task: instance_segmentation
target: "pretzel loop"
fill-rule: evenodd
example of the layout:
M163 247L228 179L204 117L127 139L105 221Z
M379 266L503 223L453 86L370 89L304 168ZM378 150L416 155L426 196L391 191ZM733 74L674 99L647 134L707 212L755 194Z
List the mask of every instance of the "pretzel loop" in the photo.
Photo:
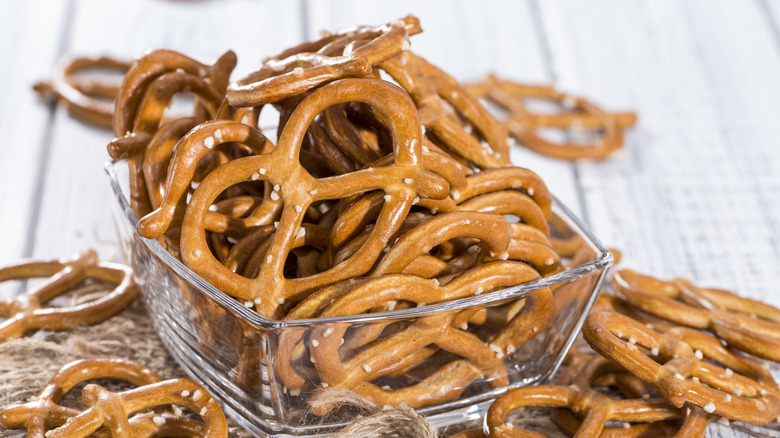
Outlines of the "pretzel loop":
M132 270L126 266L98 261L95 251L89 251L74 258L49 261L26 261L0 269L0 281L51 276L51 279L36 288L10 299L0 300L0 315L9 318L0 325L0 342L9 339L21 336L27 331L36 329L63 330L76 326L96 324L123 310L138 294L138 288L132 278ZM93 301L75 306L47 308L43 308L44 304L72 289L83 281L90 278L116 284L114 290L106 295Z

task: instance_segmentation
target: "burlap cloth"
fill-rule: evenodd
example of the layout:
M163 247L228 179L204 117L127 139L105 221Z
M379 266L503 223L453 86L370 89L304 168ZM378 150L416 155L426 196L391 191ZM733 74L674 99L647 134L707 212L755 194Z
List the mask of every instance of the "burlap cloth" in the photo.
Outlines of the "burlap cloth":
M170 355L158 337L140 300L136 300L130 307L118 315L94 326L78 328L56 333L40 331L29 336L0 343L0 407L27 400L37 395L54 373L65 364L78 359L108 357L122 357L134 360L152 369L165 379L187 376ZM467 424L436 431L420 416L410 409L382 410L344 393L332 392L332 398L364 407L365 415L340 433L337 437L396 437L400 438L448 436L467 428L479 428L482 422L477 421ZM549 413L541 410L524 410L522 423L553 437L562 436L549 420ZM76 303L91 300L98 294L104 294L107 288L97 285L85 285L59 299L60 303ZM230 427L230 437L242 438L252 436L229 419ZM80 399L78 387L66 399L66 404L78 406ZM0 438L25 436L24 432L0 430Z

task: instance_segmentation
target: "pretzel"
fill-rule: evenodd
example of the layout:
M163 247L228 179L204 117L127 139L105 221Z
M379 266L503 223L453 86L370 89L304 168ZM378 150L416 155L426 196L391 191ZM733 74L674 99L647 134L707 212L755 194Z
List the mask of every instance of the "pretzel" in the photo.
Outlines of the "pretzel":
M133 429L127 415L159 406L173 404L187 407L199 415L205 422L202 436L206 438L227 437L228 432L226 419L217 402L199 384L187 379L173 379L147 385L121 392L113 393L98 385L88 384L82 391L82 398L88 409L70 418L61 426L46 433L46 438L59 438L88 437L102 427L108 428L113 437L131 437Z
M557 383L584 392L583 397L594 396L593 401L601 399L591 387L596 386L603 387L614 386L619 388L624 396L631 400L657 406L660 412L666 402L661 399L652 399L641 381L601 356L582 353L575 349L570 352L568 367L561 375ZM624 423L622 427L604 427L600 436L624 436L628 437L647 436L702 437L710 420L709 415L699 408L688 410L684 416L675 408L666 404L671 420L683 416L684 420L679 426L669 421L661 421L637 424ZM583 422L568 410L562 409L552 409L552 419L563 431L572 436L578 435ZM604 406L600 406L596 409L621 409L611 400ZM587 436L587 428L581 431ZM589 415L598 416L595 412Z
M625 269L617 272L613 277L611 284L618 294L624 297L633 305L650 314L678 324L712 331L732 346L766 359L780 362L780 310L767 304L741 297L725 290L701 288L697 287L687 280L682 279L663 281Z
M184 92L193 93L197 98L194 116L199 118L214 117L221 106L230 73L236 64L236 56L231 50L218 59L213 66L206 66L179 53L168 50L155 50L145 55L135 62L126 75L116 99L116 111L114 115L114 130L117 137L108 144L108 151L112 158L127 160L130 172L131 207L139 218L152 210L147 187L144 180L143 163L145 149L162 122L165 110L171 103L174 95Z
M62 425L70 418L80 414L77 409L62 406L58 404L70 390L80 383L98 379L110 379L126 381L136 386L153 384L163 380L151 370L136 362L126 359L89 359L71 362L60 369L51 379L36 398L28 402L5 407L0 412L0 427L7 429L26 429L28 438L43 438L50 429Z
M681 407L685 404L701 407L708 413L714 413L732 420L749 422L755 424L766 424L780 415L780 398L777 386L768 371L758 364L745 358L740 358L727 351L717 342L694 330L678 328L671 329L661 334L630 318L619 314L602 312L589 315L583 328L584 337L594 350L656 388L674 406ZM704 359L717 362L729 368L721 368Z
M461 174L459 180L457 171L446 165L433 167L426 164L427 168L447 178L452 188L449 196L441 200L427 199L420 199L418 205L427 209L433 214L462 211L478 211L515 215L528 224L542 231L545 235L549 234L547 219L551 212L551 196L544 182L533 172L523 168L514 167L488 170L466 177ZM366 225L375 220L384 201L382 195L369 193L345 209L333 226L329 244L331 250L339 250L348 239L352 238ZM430 151L424 154L424 164L432 161L427 158L437 156ZM554 263L559 259L557 255L550 254Z
M95 252L91 250L69 259L42 261L26 260L0 269L0 281L45 277L52 277L39 286L10 299L0 299L0 316L9 317L0 324L0 342L23 335L26 331L39 329L56 330L65 330L72 327L96 324L116 314L125 308L138 295L138 288L132 278L132 271L128 266L98 261ZM44 304L72 289L86 279L94 279L117 285L110 293L93 301L75 306L44 308Z
M311 335L311 356L324 385L348 388L379 404L399 405L404 402L411 407L419 407L454 399L475 379L483 376L492 387L507 385L508 380L502 360L505 352L513 352L545 327L552 315L552 299L548 289L529 296L524 308L501 332L491 338L488 346L476 336L461 328L469 316L461 313L443 313L422 317L400 332L379 340L362 349L347 361L341 362L339 350L347 327L339 325L314 330ZM522 263L512 262L496 262L483 265L456 278L445 286L439 287L432 281L402 274L380 276L353 289L322 311L322 317L356 314L390 301L404 300L421 305L473 295L482 287L488 290L526 282L539 277L537 273ZM418 350L432 344L463 358L446 365L418 384L393 390L382 389L369 381L409 365L403 360ZM319 405L314 413L322 414Z
M186 210L181 238L182 258L188 266L218 288L244 301L260 300L256 307L262 315L280 317L280 301L300 301L302 293L366 272L406 215L416 196L438 198L446 195L448 184L440 177L423 169L419 162L421 153L421 132L414 116L414 106L402 90L381 80L367 78L338 80L315 90L296 108L280 137L277 147L271 153L237 159L219 167L208 175L195 190ZM364 170L328 178L314 179L299 163L298 156L301 140L306 128L317 114L331 105L351 101L367 102L381 112L390 120L394 135L396 160L393 166ZM210 255L204 234L206 212L220 193L237 183L253 180L268 181L274 185L276 198L283 203L280 221L268 247L266 261L255 280L235 274ZM362 249L347 261L326 271L307 278L285 279L282 270L299 232L302 219L311 204L322 200L343 198L372 190L384 190L389 201L385 204L371 236Z
M402 19L384 25L373 27L363 26L347 29L334 33L326 33L321 39L301 44L265 61L261 69L229 85L227 93L227 98L231 105L239 107L255 106L278 101L301 94L325 83L343 78L368 76L372 71L372 67L408 48L408 37L422 31L416 17L410 15Z
M167 231L173 222L177 207L190 188L198 166L205 157L223 144L237 142L247 146L255 155L262 155L270 152L274 146L261 132L243 123L231 121L216 120L200 124L190 129L178 143L170 158L169 163L164 172L160 170L154 172L150 169L148 181L163 194L156 209L139 220L138 231L140 235L149 238L157 238ZM264 202L265 205L241 220L232 220L224 215L214 212L208 212L207 229L224 233L237 237L253 227L270 223L280 209L282 203L269 199ZM160 177L163 173L167 176L164 189L160 189ZM154 149L150 149L149 153L163 153ZM182 122L187 127L190 123ZM159 162L165 160L153 160Z
M475 99L469 95L457 81L422 58L407 51L380 64L380 68L384 70L404 88L414 99L419 111L421 121L426 129L426 136L429 131L450 150L482 169L500 167L509 164L509 148L506 129ZM485 142L468 132L471 127L475 128ZM453 108L464 118L465 122L461 121Z
M118 85L97 80L81 79L76 76L79 72L94 70L116 71L124 74L131 66L130 62L109 57L65 57L57 62L50 81L41 81L34 84L33 89L44 98L57 100L74 116L101 127L112 128L114 105L104 99L114 99L118 91Z
M527 85L500 80L491 75L483 83L466 87L474 96L487 99L509 113L504 122L510 133L521 144L538 153L562 159L573 160L585 158L594 159L604 159L622 147L624 129L632 126L637 121L634 113L609 113L586 99L574 97L556 90L552 87ZM587 143L568 141L558 144L546 139L537 132L541 128L565 129L570 131L578 129L596 130L604 132L599 138ZM561 105L564 112L553 114L540 114L531 112L525 105L525 99L539 99L551 101Z

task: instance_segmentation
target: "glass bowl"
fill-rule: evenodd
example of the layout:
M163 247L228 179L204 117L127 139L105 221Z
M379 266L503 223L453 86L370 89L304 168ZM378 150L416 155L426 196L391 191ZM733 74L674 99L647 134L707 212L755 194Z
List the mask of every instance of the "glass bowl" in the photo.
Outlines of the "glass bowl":
M507 322L520 313L528 295L546 288L553 290L554 308L549 324L520 347L496 353L506 371L497 378L495 373L483 370L483 376L475 379L446 379L459 372L441 365L469 362L435 348L421 366L405 367L398 363L390 373L383 368L374 390L397 389L416 384L436 386L435 377L448 383L446 398L430 400L417 409L437 428L482 417L492 400L509 388L539 383L552 375L562 362L594 300L612 260L611 254L565 206L554 199L551 226L552 237L567 242L576 242L580 250L574 258L576 266L546 278L468 298L420 307L352 316L282 321L265 318L203 280L154 240L142 238L136 232L137 220L126 195L127 165L111 161L105 166L115 196L116 221L125 256L134 269L148 311L158 334L172 355L191 377L203 385L220 401L226 412L243 427L257 436L317 436L332 433L355 419L361 413L355 408L341 407L324 414L312 412L308 401L322 394L323 386L317 379L310 349L317 346L316 337L332 333L351 334L348 342L335 350L343 357L359 352L363 344L351 340L365 334L374 339L390 327L397 331L464 314L483 316L486 327L491 315L504 315ZM374 372L364 363L363 372ZM392 394L404 394L401 389Z

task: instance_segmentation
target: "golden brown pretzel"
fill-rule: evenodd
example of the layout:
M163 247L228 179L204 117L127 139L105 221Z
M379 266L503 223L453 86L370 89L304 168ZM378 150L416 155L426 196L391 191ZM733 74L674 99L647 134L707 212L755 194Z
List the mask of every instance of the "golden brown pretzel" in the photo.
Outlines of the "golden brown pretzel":
M237 61L235 53L229 51L224 54L211 66L203 64L175 51L160 49L151 51L137 60L130 69L125 77L117 97L116 108L114 115L114 132L117 137L121 137L132 131L139 114L139 109L151 83L164 74L178 72L202 78L220 94L224 95L229 79L230 74L235 66Z
M229 85L227 95L230 104L239 107L257 106L266 103L275 102L301 94L325 83L342 78L367 76L373 71L371 67L409 48L408 36L421 32L418 19L411 15L399 20L375 27L363 26L326 34L322 39L301 44L265 61L261 69Z
M129 419L129 423L132 433L132 438L155 438L174 437L199 438L204 435L205 425L203 422L181 415L177 415L166 413L147 412L135 415ZM103 433L106 429L102 429L94 434L97 438L112 437L110 433Z
M280 301L299 301L304 293L368 271L406 215L415 197L441 198L447 194L448 183L437 175L427 171L421 165L421 133L412 102L402 90L381 80L367 78L363 79L342 79L319 88L306 97L291 116L274 150L267 154L236 159L212 171L195 190L184 217L181 245L184 263L217 287L244 301L260 300L257 307L260 314L280 318ZM348 174L318 179L313 178L299 163L300 144L307 128L316 115L331 105L352 101L365 102L375 107L388 118L393 134L396 160L393 166L363 170ZM266 260L255 280L232 273L210 254L205 238L205 217L211 204L226 189L238 183L252 180L268 181L275 187L270 199L280 200L283 204L280 220L268 248ZM286 279L283 275L283 268L288 255L300 233L300 225L309 206L322 200L344 198L373 190L383 190L387 199L370 239L350 260L326 271L307 278Z
M615 291L635 306L647 313L678 324L712 331L731 346L769 360L780 362L780 310L765 303L741 297L725 290L700 288L683 279L663 281L625 269L614 274L611 284Z
M623 400L613 401L607 397L593 390L583 390L575 385L567 386L542 386L511 389L497 399L490 407L486 416L485 424L486 436L493 438L545 438L542 434L514 427L504 422L509 413L521 407L542 406L569 409L585 419L574 436L580 438L610 437L669 436L670 429L662 426L653 429L649 435L639 435L649 429L640 427L623 432L619 429L604 429L607 421L640 422L657 422L674 418L679 415L662 399L632 400ZM703 436L709 419L702 411L692 410L687 416L676 437L694 438ZM654 435L655 431L663 433Z
M7 429L26 429L28 438L44 438L48 431L63 424L70 418L80 413L77 409L62 406L58 404L73 387L82 382L99 379L110 379L126 381L136 386L141 386L155 383L163 380L151 370L136 362L126 359L89 359L71 362L63 367L54 375L36 398L28 402L5 407L0 412L0 427Z
M421 122L429 132L452 152L483 169L501 167L510 164L508 138L506 130L496 119L453 78L418 56L406 51L380 64L380 68L388 72L412 97L419 110ZM473 128L480 136L472 135L468 130Z
M539 153L553 157L571 160L583 158L603 159L622 147L624 129L633 125L637 119L634 113L609 113L585 99L573 97L548 86L527 85L505 81L489 76L483 83L466 87L475 96L488 99L506 111L508 115L504 123L513 137L521 144ZM558 144L546 139L537 132L541 128L548 128L570 130L582 129L602 131L602 135L588 143L581 143L570 141ZM525 99L539 99L551 101L562 105L562 113L548 114L534 113L527 108Z
M187 379L173 379L147 385L114 394L99 385L89 384L82 391L82 398L88 409L70 418L61 426L46 433L47 438L77 438L90 436L102 427L108 428L113 437L133 437L133 429L127 416L151 408L172 404L183 406L198 414L204 421L203 438L226 438L228 432L226 419L218 403L199 384Z
M0 316L9 317L0 324L0 342L23 335L26 331L35 329L62 330L77 326L96 324L120 312L138 295L138 288L132 277L132 271L128 266L98 261L95 251L89 251L70 259L42 261L25 260L13 265L0 268L0 281L46 277L51 277L48 281L37 287L12 298L0 300ZM72 289L86 279L93 279L117 285L110 293L93 301L74 306L43 308L47 302Z
M176 210L185 194L190 190L199 163L210 153L223 144L237 142L248 147L256 156L272 152L274 146L260 131L240 122L217 120L199 124L188 131L178 143L169 160L166 171L165 188L161 190L163 194L158 207L153 211L139 220L138 227L139 234L148 238L157 238L167 231L174 221ZM230 220L230 217L214 212L209 212L206 229L223 233L232 228L239 232L271 222L281 207L281 201L268 199L249 216L239 220ZM159 176L152 180L159 183Z
M127 61L104 56L100 57L65 57L57 62L50 81L42 81L34 84L33 89L43 97L56 99L74 116L99 126L107 128L112 128L114 109L114 104L110 101L115 98L120 85L89 79L83 79L76 77L78 73L91 70L104 71L116 71L124 74L133 63Z
M582 353L574 348L567 358L568 366L558 380L557 385L569 386L579 391L590 392L594 386L602 387L614 386L619 388L623 396L629 399L641 400L655 404L664 399L652 399L641 381L601 356ZM684 416L685 419L680 425L673 421L660 421L636 424L624 423L622 427L604 427L598 436L607 437L671 436L682 437L700 437L704 435L710 416L698 408L683 415L677 408L667 405L671 420ZM551 417L562 430L571 436L587 435L592 432L585 429L578 435L583 422L568 409L553 409ZM595 409L616 409L615 402L611 400L612 406L600 406Z
M630 318L616 313L599 312L589 315L583 328L585 338L594 350L656 388L674 406L681 407L685 404L699 406L707 412L717 414L733 420L749 422L755 424L766 424L780 415L780 391L768 371L756 363L729 353L716 341L704 341L704 334L689 329L673 328L661 334ZM722 368L709 361L718 362L728 368Z
M186 92L195 94L197 103L192 116L202 119L214 117L220 108L230 74L236 63L235 53L229 51L217 60L213 66L206 66L179 53L168 50L155 50L145 55L135 62L126 75L117 97L114 119L114 130L117 137L109 143L107 149L112 158L127 160L130 172L130 185L131 205L138 218L153 210L144 178L143 163L146 147L163 122L163 116L176 94Z
M311 355L324 386L349 388L379 404L399 405L405 403L412 407L419 407L452 399L458 396L472 380L483 376L493 387L507 384L508 380L502 360L504 355L516 351L528 340L544 329L552 316L552 298L549 290L545 289L529 296L523 309L499 332L486 342L464 329L468 314L447 312L422 317L403 330L389 337L377 340L345 361L340 360L340 350L346 327L337 325L315 330L311 335ZM499 261L482 265L457 277L445 286L437 286L435 282L404 274L384 275L360 285L337 299L323 310L320 316L325 317L360 313L388 302L403 300L422 305L478 294L480 289L489 290L527 282L539 277L537 273L523 263ZM430 345L435 345L462 358L449 363L418 384L392 390L380 388L370 381L411 364L404 360L417 351Z

